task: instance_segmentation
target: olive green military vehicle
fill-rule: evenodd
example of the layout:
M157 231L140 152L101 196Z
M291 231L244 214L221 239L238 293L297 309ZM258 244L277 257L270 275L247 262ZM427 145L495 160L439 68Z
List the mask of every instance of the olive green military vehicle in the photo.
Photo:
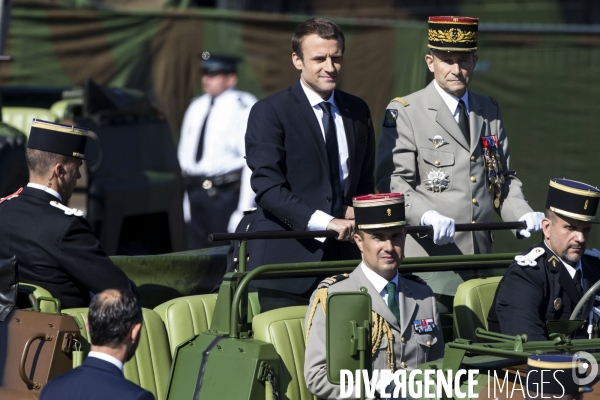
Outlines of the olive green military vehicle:
M144 306L144 325L140 343L135 356L125 364L125 377L153 393L157 399L293 399L314 399L306 387L303 375L305 345L303 325L308 306L295 306L261 312L256 293L248 292L249 283L256 279L275 279L311 275L325 277L352 271L359 261L345 261L264 266L245 273L245 242L241 241L238 270L226 274L217 293L206 294L225 272L226 247L156 256L116 257L112 258L139 286ZM568 333L582 321L566 321L553 328L552 341L529 342L525 336L508 336L488 332L486 318L501 276L516 254L490 254L486 255L406 258L401 267L401 273L424 273L436 271L452 271L468 279L458 288L453 300L437 295L440 304L452 301L453 307L441 313L441 322L446 345L444 358L424 363L417 370L442 371L477 370L475 385L464 376L451 382L449 393L437 394L435 386L427 389L426 374L417 374L406 389L409 398L524 398L520 380L528 356L534 354L588 352L595 361L600 357L600 339L570 340ZM30 309L14 309L0 326L0 398L9 400L38 398L46 381L72 368L89 349L88 334L85 328L86 309L65 309L42 288L21 284L19 288L20 301ZM355 293L346 298L343 305L328 304L329 326L337 326L336 346L328 349L330 362L341 368L353 370L365 367L369 345L370 313L361 316L351 304L361 304L361 293ZM26 332L25 325L35 327ZM584 395L594 397L598 391ZM584 298L591 296L594 286Z

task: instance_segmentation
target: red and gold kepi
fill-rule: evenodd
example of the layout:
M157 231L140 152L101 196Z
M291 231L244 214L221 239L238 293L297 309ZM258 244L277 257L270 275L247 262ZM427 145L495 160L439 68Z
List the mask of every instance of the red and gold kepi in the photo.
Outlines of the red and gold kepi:
M86 142L88 137L88 129L76 127L71 125L65 125L42 120L38 119L34 119L31 127L27 148L40 150L73 157L81 159L89 159L85 157Z
M479 19L477 18L456 16L433 16L428 19L429 24L428 37L428 47L435 50L450 51L473 52L477 50L478 27Z
M382 193L376 194L357 196L353 198L353 203L356 225L360 230L379 229L406 225L405 214L405 206L404 195L400 193Z

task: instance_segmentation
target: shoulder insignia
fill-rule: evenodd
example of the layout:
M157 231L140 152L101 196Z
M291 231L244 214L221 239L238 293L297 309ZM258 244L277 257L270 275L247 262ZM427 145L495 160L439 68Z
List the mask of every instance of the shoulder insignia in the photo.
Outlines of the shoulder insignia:
M326 288L336 283L344 280L348 278L349 274L345 273L343 274L335 275L324 279L318 284L317 289Z
M15 192L5 197L0 198L0 204L6 201L19 196L19 195L23 190L23 188L21 187Z
M409 106L410 104L407 100L402 97L397 97L391 100L393 102L398 102L400 103L405 107Z
M51 201L50 204L51 205L61 210L63 210L66 215L73 215L79 217L83 217L84 214L83 211L79 210L75 208L70 208L56 201Z
M541 247L537 247L533 249L526 255L519 255L515 256L514 260L518 262L516 263L521 266L532 266L532 267L537 265L537 259L545 253L545 249Z
M413 274L407 273L405 274L400 274L399 276L406 279L425 285L427 285L427 283L425 280L418 276Z
M383 124L384 127L395 127L396 125L396 120L398 115L398 111L393 109L386 109Z
M498 101L494 98L491 96L489 96L491 100L494 105L498 106Z

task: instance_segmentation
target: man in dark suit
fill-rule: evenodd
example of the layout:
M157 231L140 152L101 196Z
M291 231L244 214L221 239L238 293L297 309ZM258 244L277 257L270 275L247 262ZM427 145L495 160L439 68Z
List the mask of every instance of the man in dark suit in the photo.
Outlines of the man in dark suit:
M29 184L12 195L0 200L0 260L17 256L19 281L35 284L43 287L60 300L63 308L84 307L90 303L90 292L98 293L107 288L127 289L137 293L135 285L109 258L101 248L99 242L92 232L81 211L67 207L63 204L70 198L77 180L81 177L79 170L84 154L88 131L75 127L34 120L31 130L26 155L30 176Z
M91 301L87 324L92 344L90 353L81 366L51 380L42 390L40 400L60 399L65 400L104 400L108 399L131 400L154 400L154 395L126 379L123 374L123 364L133 356L139 342L141 329L143 321L142 309L136 296L132 292L113 289L109 289L95 296Z
M600 189L587 184L566 179L553 178L550 183L546 206L546 217L542 222L544 241L515 257L515 261L511 264L500 282L488 318L489 330L511 335L527 334L529 340L548 340L548 333L546 325L547 320L565 320L569 318L584 292L600 279L600 261L597 256L585 251L593 223L600 223L595 216L600 200ZM600 313L599 304L594 304L593 297L579 313L578 318L587 319L588 323L576 333L576 337L590 337L597 334L598 317Z
M250 240L248 270L270 263L303 262L360 258L357 247L351 242L355 229L351 197L374 192L374 136L370 112L365 102L361 99L336 89L341 77L345 37L339 27L330 21L315 17L298 26L292 39L292 62L300 72L300 80L290 87L256 103L251 110L246 135L247 162L252 172L251 185L256 194L257 212L250 231L321 230L332 230L338 233L337 239L317 240ZM295 280L292 282L278 282L270 287L293 293L308 300L312 291L311 280Z

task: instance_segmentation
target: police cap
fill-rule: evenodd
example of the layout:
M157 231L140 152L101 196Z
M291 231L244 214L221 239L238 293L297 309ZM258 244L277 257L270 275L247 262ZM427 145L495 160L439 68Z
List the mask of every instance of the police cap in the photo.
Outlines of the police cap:
M88 135L88 129L45 121L38 119L34 119L31 128L27 146L29 148L73 157L81 159L87 159L84 154Z
M597 209L600 202L600 189L585 183L563 178L551 178L546 205L546 209L560 215L582 221L594 223L600 223L596 216Z

